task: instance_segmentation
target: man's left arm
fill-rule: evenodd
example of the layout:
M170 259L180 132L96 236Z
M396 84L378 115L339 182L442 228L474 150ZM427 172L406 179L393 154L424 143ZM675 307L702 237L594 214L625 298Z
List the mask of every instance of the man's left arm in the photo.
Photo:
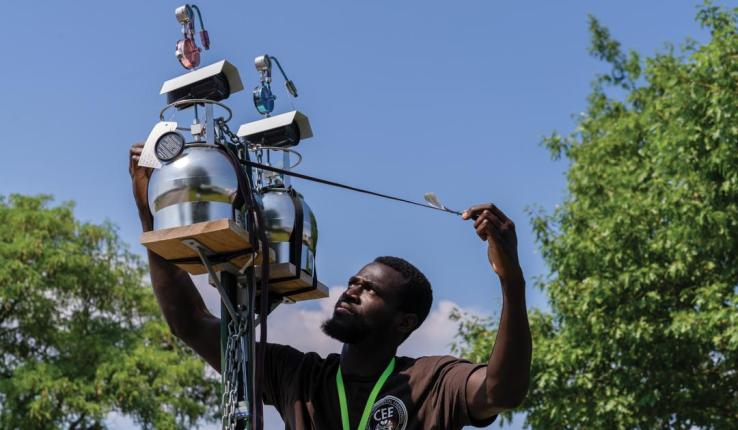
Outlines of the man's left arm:
M519 406L525 398L529 386L532 345L525 300L525 281L518 261L517 250L517 239L513 222L493 204L485 204L471 207L462 214L463 219L473 219L475 229L480 238L488 243L488 257L493 269L500 278L503 302L502 311L495 342L487 366L477 370L468 378L466 388L467 408L472 419L483 420L499 413Z

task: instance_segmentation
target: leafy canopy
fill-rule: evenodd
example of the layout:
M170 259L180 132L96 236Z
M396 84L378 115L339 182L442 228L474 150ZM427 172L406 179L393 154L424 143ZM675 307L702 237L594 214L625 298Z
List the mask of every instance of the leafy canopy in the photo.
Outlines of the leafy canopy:
M0 197L0 387L0 429L102 429L110 412L128 415L144 427L165 429L190 428L200 418L212 413L216 401L217 381L206 376L203 363L173 337L162 319L151 289L142 282L146 270L139 258L126 249L111 226L82 223L74 218L71 205L50 206L50 197L13 195L7 198Z
M538 282L548 296L553 315L531 312L531 322L534 338L533 382L525 407L528 425L536 429L693 429L738 429L738 132L738 9L729 11L705 3L696 15L699 22L710 31L710 40L701 46L689 40L678 53L673 47L644 60L635 52L626 53L597 20L590 17L591 53L611 65L611 73L596 77L586 110L574 132L567 136L555 134L543 141L555 158L563 156L571 163L567 174L568 196L554 213L533 215L533 226L551 274ZM494 338L494 326L486 319L462 318L457 349L474 360L483 359Z

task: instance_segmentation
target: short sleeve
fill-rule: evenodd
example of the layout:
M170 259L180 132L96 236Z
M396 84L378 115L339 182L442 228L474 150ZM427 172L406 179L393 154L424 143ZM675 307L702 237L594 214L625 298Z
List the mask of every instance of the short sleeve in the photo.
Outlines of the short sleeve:
M466 395L466 385L469 378L475 370L485 366L484 364L476 364L449 356L439 357L434 370L436 378L431 391L433 410L444 428L459 428L469 425L476 427L484 427L489 425L496 419L496 415L485 420L477 421L473 420L469 414Z
M264 368L264 379L263 396L265 404L275 406L280 412L287 398L287 394L285 391L288 387L292 386L305 354L289 346L267 343L266 348ZM257 349L261 345L257 343Z

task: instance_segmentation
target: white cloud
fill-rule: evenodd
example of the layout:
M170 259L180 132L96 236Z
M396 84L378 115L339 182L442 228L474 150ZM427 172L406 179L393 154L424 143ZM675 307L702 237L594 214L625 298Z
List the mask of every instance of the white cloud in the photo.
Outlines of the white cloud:
M441 300L431 311L422 325L414 332L410 336L400 347L397 354L413 357L429 355L444 355L450 353L450 345L453 340L457 328L454 322L449 320L449 314L455 308L459 308L459 306L453 302L448 300Z
M330 353L340 352L341 344L322 333L320 327L322 322L331 315L335 302L343 290L343 287L330 288L329 298L318 301L319 309L304 303L289 305L280 305L269 317L269 341L292 346L301 351L314 351L324 356ZM463 308L451 300L440 300L433 308L423 324L399 349L398 354L409 356L437 355L448 354L457 328L456 323L449 320L450 311L455 308L475 314L480 314L479 310ZM207 284L206 276L195 276L194 280L211 312L217 316L220 312L219 297L216 290Z
M318 309L300 303L289 305L281 305L269 317L270 324L268 338L271 342L289 345L301 351L313 351L325 356L330 353L340 352L341 344L337 341L323 334L320 328L323 321L330 317L333 307L343 288L334 287L329 289L329 298L320 300Z

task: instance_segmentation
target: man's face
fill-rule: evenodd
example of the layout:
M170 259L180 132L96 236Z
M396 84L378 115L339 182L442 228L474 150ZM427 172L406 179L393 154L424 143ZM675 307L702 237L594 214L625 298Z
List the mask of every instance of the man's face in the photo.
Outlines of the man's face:
M401 274L390 267L380 263L370 263L349 279L347 288L339 298L335 306L333 316L322 324L322 329L326 334L344 343L356 343L362 341L371 333L387 333L391 328L399 309L400 301L400 291L405 282Z

